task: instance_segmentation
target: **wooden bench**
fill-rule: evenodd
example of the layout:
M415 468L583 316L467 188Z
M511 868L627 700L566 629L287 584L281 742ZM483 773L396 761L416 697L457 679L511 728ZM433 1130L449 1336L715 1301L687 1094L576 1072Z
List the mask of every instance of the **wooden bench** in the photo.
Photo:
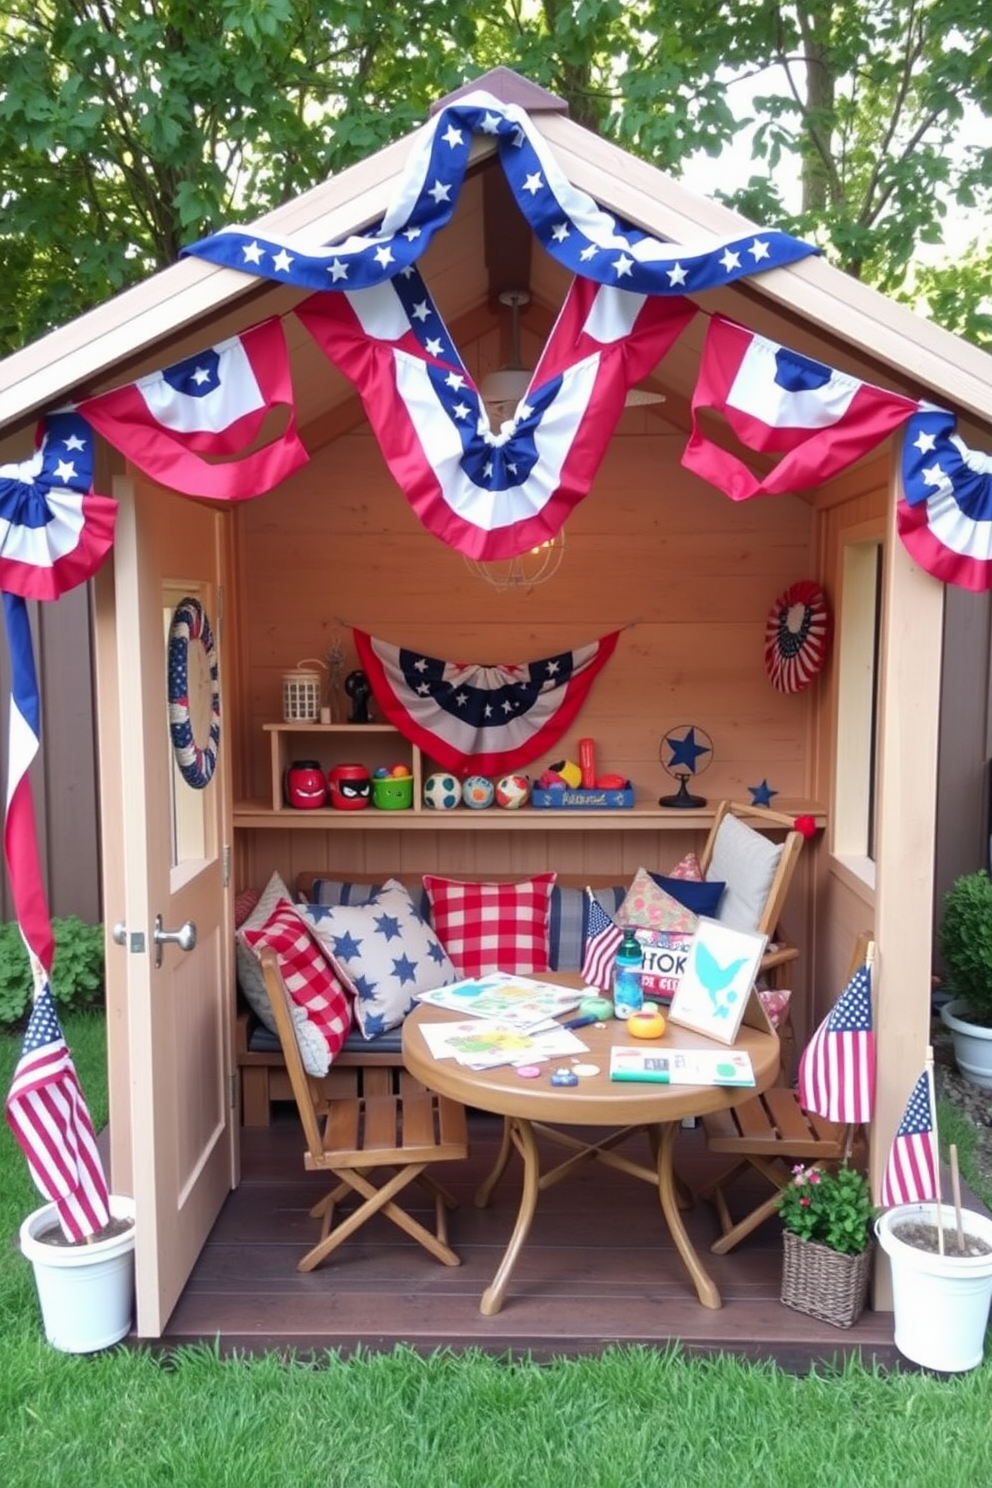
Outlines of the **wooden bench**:
M268 1126L273 1101L293 1101L294 1097L280 1048L257 1050L249 1046L258 1023L253 1013L243 1008L237 1012L235 1054L240 1089L241 1121L244 1126ZM336 1057L324 1083L328 1095L400 1094L412 1078L403 1067L399 1036L384 1035L383 1040L365 1041L356 1030ZM607 888L622 885L625 875L621 873L611 877L559 874L556 884L563 888ZM315 879L342 878L340 870L304 870L296 876L296 893L310 899ZM422 888L422 874L406 872L393 875L417 897ZM787 1074L790 1068L791 1030L787 1022L779 1031L783 1046L783 1066ZM389 875L347 874L348 882L370 886L382 883ZM491 874L488 881L514 881L524 874ZM791 947L782 946L783 962L797 954ZM562 965L557 969L579 971L581 966ZM450 875L467 879L468 875Z

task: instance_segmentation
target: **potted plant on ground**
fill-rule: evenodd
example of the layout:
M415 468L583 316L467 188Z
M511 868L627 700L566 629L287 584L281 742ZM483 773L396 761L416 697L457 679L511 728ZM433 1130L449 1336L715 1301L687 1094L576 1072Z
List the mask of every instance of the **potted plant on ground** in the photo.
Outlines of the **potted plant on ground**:
M941 1008L941 1019L952 1034L955 1058L962 1075L981 1088L992 1088L992 880L985 869L959 876L945 894L938 934L938 944L946 965L951 1000Z
M797 1164L779 1198L779 1213L784 1227L781 1301L792 1308L840 1327L852 1327L864 1309L873 1252L873 1225L876 1214L866 1177L846 1162L835 1169Z

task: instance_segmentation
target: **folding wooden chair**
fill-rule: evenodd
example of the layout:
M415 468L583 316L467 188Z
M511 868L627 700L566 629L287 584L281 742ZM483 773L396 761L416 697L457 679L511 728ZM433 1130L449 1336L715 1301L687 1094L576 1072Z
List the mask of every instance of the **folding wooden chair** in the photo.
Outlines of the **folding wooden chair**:
M406 1090L400 1095L327 1098L319 1081L305 1072L295 1032L290 1001L274 952L268 948L261 950L261 964L306 1141L304 1164L309 1171L327 1171L340 1181L309 1211L322 1221L320 1241L298 1263L299 1271L311 1271L376 1213L383 1213L445 1265L458 1266L460 1259L447 1243L446 1208L455 1207L455 1200L425 1171L429 1164L466 1158L468 1150L466 1115L463 1105L425 1090ZM415 1179L430 1190L435 1204L435 1228L432 1232L398 1205L395 1197ZM351 1193L363 1201L335 1226L335 1208ZM378 1170L393 1170L379 1187L372 1180Z
M716 1181L698 1191L698 1196L712 1201L716 1207L722 1234L710 1247L715 1254L725 1254L777 1211L779 1192L790 1180L792 1166L797 1163L836 1164L862 1152L862 1135L859 1126L829 1121L800 1107L797 1089L773 1087L732 1109L707 1114L701 1117L709 1151L733 1155L738 1161ZM724 1190L736 1177L749 1169L764 1175L775 1191L736 1223L730 1214ZM866 931L858 936L848 978L865 962L872 938Z

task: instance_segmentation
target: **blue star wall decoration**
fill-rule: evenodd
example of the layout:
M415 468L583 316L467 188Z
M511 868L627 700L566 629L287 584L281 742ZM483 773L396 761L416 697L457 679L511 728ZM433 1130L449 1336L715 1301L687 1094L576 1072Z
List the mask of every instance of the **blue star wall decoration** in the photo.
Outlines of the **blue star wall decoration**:
M759 785L747 786L752 798L751 805L767 807L771 805L772 798L780 792L770 787L765 777Z

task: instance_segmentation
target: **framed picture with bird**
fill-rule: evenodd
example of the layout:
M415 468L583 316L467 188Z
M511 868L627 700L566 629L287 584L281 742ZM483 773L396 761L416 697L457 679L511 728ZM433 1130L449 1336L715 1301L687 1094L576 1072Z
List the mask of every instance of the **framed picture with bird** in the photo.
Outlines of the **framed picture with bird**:
M706 917L700 917L682 977L674 994L669 1011L670 1020L726 1044L734 1042L751 1000L756 1001L755 982L768 937L763 933L739 931Z

